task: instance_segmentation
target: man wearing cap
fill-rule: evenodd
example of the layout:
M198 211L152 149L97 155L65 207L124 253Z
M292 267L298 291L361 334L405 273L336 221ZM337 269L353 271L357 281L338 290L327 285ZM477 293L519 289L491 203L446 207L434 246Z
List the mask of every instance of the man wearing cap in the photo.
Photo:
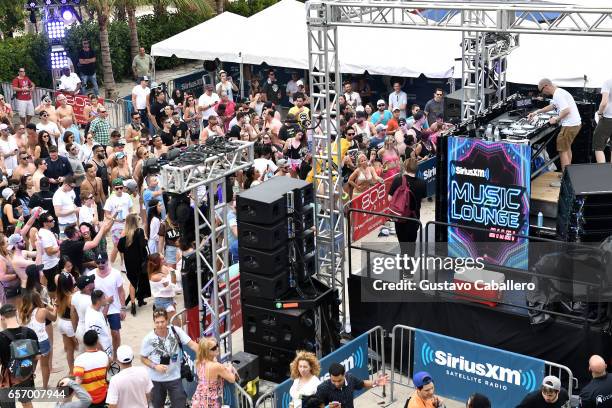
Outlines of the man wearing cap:
M612 407L612 374L607 373L607 366L605 361L600 355L593 355L589 360L589 372L591 373L592 379L588 384L583 387L580 393L581 407L586 408L608 408Z
M135 111L134 113L138 113L141 121L143 125L148 127L148 117L147 113L148 107L150 103L150 98L151 90L148 85L149 85L149 77L147 76L140 77L140 84L133 87L131 96L132 100L132 104Z
M150 77L152 73L154 65L153 59L150 55L145 53L145 49L140 46L138 54L134 58L132 64L132 71L135 79L146 77Z
M12 342L16 340L23 340L27 339L32 340L38 346L38 341L36 332L28 327L21 327L17 319L17 311L14 305L9 304L5 304L0 307L0 327L3 329L0 332L0 361L1 371L4 375L8 369L11 359L10 351ZM34 375L18 383L14 380L9 380L9 384L6 384L6 388L14 389L25 388L34 388ZM26 398L20 398L19 400L24 408L30 408L34 405ZM32 373L34 373L36 368L37 360L35 358ZM14 400L12 405L1 405L15 407Z
M10 176L13 171L17 166L18 162L17 157L19 153L18 145L16 139L12 136L10 134L9 126L4 123L0 123L0 153L4 160L5 167Z
M296 71L291 73L291 78L288 82L286 86L286 94L288 98L290 103L293 104L294 102L294 96L299 90L297 83L297 82L302 80L300 78L299 80L299 75Z
M49 180L51 184L51 191L55 192L63 182L65 177L73 174L72 167L67 158L59 155L57 146L49 146L49 157L46 159L47 167L44 174Z
M117 245L117 244L125 227L125 219L130 214L133 204L132 200L128 194L124 194L124 188L123 181L120 177L113 180L112 185L113 191L106 201L103 209L105 213L106 218L114 218L115 222L111 229L111 236L114 244Z
M43 273L47 282L47 288L51 297L54 298L56 289L55 277L60 271L59 260L60 262L60 251L57 237L52 230L56 221L50 213L45 213L41 215L41 227L38 231L38 238L41 242L43 250L42 253Z
M35 85L26 75L25 68L20 67L18 71L18 76L14 78L11 84L14 92L16 93L16 108L22 123L23 124L29 123L34 113L34 108L32 100L32 93L35 89Z
M338 363L332 363L329 368L329 378L319 384L315 395L331 408L353 408L353 393L364 388L368 389L386 384L388 380L388 376L380 376L375 380L362 380L355 377L348 373L343 365Z
M392 117L392 113L386 109L386 105L383 99L379 99L377 102L377 111L372 114L370 121L376 126L380 124L386 126L388 122Z
M148 408L148 403L153 385L148 373L147 369L141 366L132 366L134 355L131 347L127 345L123 345L117 348L117 361L120 367L120 372L111 378L109 385L106 401L110 408L119 408L123 407L138 408Z
M434 394L434 383L430 374L423 371L421 372L417 372L413 377L413 384L416 389L409 400L407 408L440 408L445 407L443 400Z
M214 88L212 84L207 84L204 87L205 92L199 97L198 102L198 111L202 113L202 123L201 127L202 129L208 126L208 121L211 115L216 115L214 107L220 100L219 95L213 92Z
M516 408L563 408L569 399L568 391L561 387L561 382L557 376L546 376L543 380L540 389L527 394L521 402Z
M79 350L83 351L83 336L86 330L85 319L87 310L91 305L91 294L94 289L94 285L95 275L81 275L77 280L76 285L79 291L73 293L71 297L71 319L76 338L79 346Z
M63 67L62 70L62 75L60 76L58 89L62 91L71 95L74 95L79 93L81 85L81 80L76 73L71 72L70 67Z
M399 107L393 107L392 117L387 124L387 134L392 135L399 129L399 125L400 115L401 111Z
M406 118L407 99L407 95L401 88L401 84L398 80L393 83L393 92L389 96L388 100L388 104L389 108L393 111L397 108L399 109L399 118Z

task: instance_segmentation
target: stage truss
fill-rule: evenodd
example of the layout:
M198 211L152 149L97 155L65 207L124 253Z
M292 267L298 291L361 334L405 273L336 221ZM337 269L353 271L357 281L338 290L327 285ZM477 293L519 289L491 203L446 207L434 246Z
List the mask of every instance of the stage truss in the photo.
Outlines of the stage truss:
M202 335L213 335L221 347L220 354L220 361L228 361L232 357L231 320L231 302L229 265L229 240L230 229L227 219L228 205L227 201L226 178L253 165L254 159L254 142L235 141L237 148L229 152L210 156L197 165L178 166L166 165L161 168L161 185L170 193L190 193L191 200L195 205L194 213L195 243L197 270L197 278L200 322L204 321L206 313L210 313L211 319L209 326L200 331ZM202 280L202 269L210 272L212 278L205 286ZM206 245L212 257L212 263L205 257ZM201 208L206 204L206 212Z
M316 209L318 272L319 277L338 290L342 298L341 312L342 322L346 326L344 224L341 199L343 192L339 166L341 162L340 145L332 143L339 127L339 100L341 80L338 59L338 26L345 26L432 30L459 31L463 32L462 53L462 86L468 91L463 93L462 116L464 120L485 110L485 92L491 88L497 101L506 97L506 56L519 45L518 34L540 34L594 36L612 36L612 8L601 8L545 3L466 2L438 1L352 1L332 0L324 2L311 0L306 3L308 29L310 94L312 115L319 119L313 135L314 180L317 193ZM441 13L435 21L426 17L427 11L435 10Z

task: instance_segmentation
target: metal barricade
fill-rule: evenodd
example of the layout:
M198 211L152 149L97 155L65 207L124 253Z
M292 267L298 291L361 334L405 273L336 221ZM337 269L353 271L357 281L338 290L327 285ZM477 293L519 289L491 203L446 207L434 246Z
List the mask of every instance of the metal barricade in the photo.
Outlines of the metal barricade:
M414 361L414 334L417 329L406 325L397 325L393 328L391 336L392 340L391 344L390 375L390 387L388 403L393 403L398 399L396 386L407 387L411 387L411 378L413 373ZM578 382L569 368L559 364L544 360L545 370L544 375L553 375L560 379L562 384L567 391L571 399L573 389L578 387Z
M12 87L12 82L3 82L0 84L2 96L3 94L6 102L10 103L12 108L16 113L16 107L14 101L14 97L15 93ZM32 93L32 100L34 107L38 106L44 97L48 95L54 96L54 91L48 88L36 87Z
M112 128L119 130L122 130L125 125L129 122L129 113L126 107L125 100L121 99L113 100L104 99L104 104L107 110L108 114L108 120Z
M260 396L255 403L255 408L276 408L277 406L277 394L275 389L273 389L269 391Z

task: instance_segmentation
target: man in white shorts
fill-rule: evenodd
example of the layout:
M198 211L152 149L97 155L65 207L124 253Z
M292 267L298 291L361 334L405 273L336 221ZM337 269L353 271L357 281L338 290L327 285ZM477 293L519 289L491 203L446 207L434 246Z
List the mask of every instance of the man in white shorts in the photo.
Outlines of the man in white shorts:
M16 95L16 108L22 123L24 126L29 123L34 113L34 107L32 99L32 93L35 89L35 85L26 75L24 67L20 68L19 67L18 76L12 80L12 88Z
M86 330L85 319L87 310L91 305L91 294L94 289L94 285L95 275L83 275L78 278L76 284L79 290L79 292L74 293L71 298L71 313L72 323L78 343L79 351L84 350L83 343L83 336Z

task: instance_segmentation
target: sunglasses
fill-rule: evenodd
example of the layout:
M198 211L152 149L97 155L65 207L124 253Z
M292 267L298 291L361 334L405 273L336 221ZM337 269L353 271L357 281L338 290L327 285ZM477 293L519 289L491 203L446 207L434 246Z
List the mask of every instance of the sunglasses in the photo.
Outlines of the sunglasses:
M124 187L118 186L113 188L116 190L123 190Z
M104 266L108 263L105 261L101 262L96 262L96 264L98 267L103 266Z
M25 73L25 70L20 70L17 72L24 73Z
M21 156L20 159L25 160L26 160L31 157L29 156Z
M133 117L134 120L140 119L142 117L138 116Z
M383 107L386 105L382 104L380 105L376 105L379 107Z
M50 223L56 221L53 219L46 219L44 222Z
M355 133L347 133L347 136L355 136Z
M213 351L217 351L218 349L218 344L215 344L215 346L211 347L210 350Z
M100 110L102 111L98 111L98 113L107 113L107 111L105 110Z
M42 117L45 118L43 117L48 117L48 115L46 114L40 116Z

